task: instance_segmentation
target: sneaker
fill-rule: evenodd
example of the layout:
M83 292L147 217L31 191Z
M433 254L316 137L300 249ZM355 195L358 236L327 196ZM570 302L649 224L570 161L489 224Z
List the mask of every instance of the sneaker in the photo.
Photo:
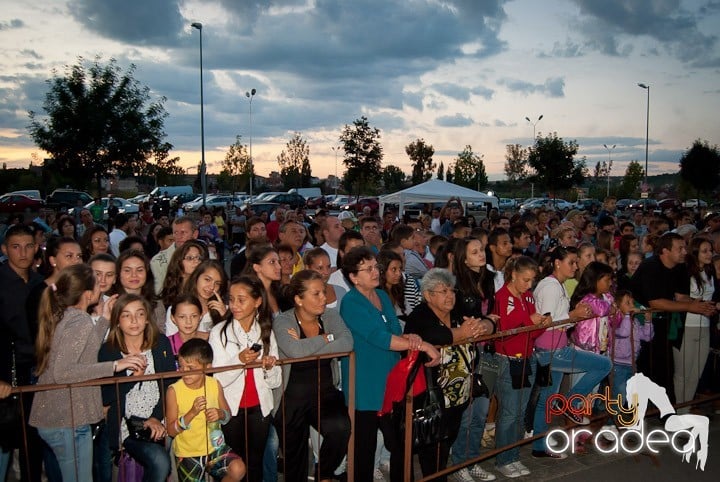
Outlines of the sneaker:
M461 468L456 472L452 474L452 479L456 481L457 482L475 482L473 478L467 468Z
M499 472L504 476L508 478L516 478L522 476L520 472L516 467L514 463L510 463L505 465L497 467L498 472Z
M568 409L563 412L563 415L568 419L574 423L578 425L589 425L590 421L588 417L584 416L579 416L572 412Z
M560 460L567 458L567 455L564 453L555 453L547 451L539 450L532 450L532 458L549 458L553 459Z
M385 479L384 475L380 469L375 467L373 475L373 479L376 481L385 481Z
M488 481L492 481L496 479L496 476L492 473L485 470L478 464L475 464L469 471L471 476L477 480Z
M610 442L614 442L620 440L620 435L618 430L615 425L604 425L601 430L602 433L601 436L605 441ZM611 434L610 433L614 434L614 438Z
M526 431L524 434L524 439L532 438L534 435L534 430L530 430L532 431Z
M519 461L517 461L513 463L513 464L519 473L523 476L531 474L530 470Z

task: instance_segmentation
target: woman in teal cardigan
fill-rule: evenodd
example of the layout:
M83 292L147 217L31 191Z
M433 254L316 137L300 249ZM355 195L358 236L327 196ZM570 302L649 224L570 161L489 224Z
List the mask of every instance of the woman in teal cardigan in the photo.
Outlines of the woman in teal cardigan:
M343 259L342 272L352 289L346 294L341 303L340 312L342 317L353 336L355 356L355 420L353 433L355 450L354 471L355 482L372 482L378 425L377 412L381 409L385 390L385 381L391 369L400 359L400 351L419 350L425 352L430 360L429 366L436 366L441 358L436 348L423 340L417 335L402 335L402 331L392 303L387 294L378 288L380 280L379 269L375 255L368 247L357 247L348 252ZM347 398L348 390L348 360L343 358L343 390Z

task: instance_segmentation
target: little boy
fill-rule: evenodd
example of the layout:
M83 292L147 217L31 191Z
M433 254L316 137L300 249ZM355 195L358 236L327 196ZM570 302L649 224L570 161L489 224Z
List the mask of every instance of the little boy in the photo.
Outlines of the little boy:
M244 462L225 444L220 425L224 425L230 418L229 407L219 382L212 377L201 374L183 375L181 379L168 388L166 399L166 414L168 434L175 438L173 447L177 466L178 478L179 482L197 482L204 481L205 473L224 482L239 481L244 477L246 470ZM213 356L212 348L207 341L195 338L183 343L178 353L179 371L183 372L206 369L211 367Z

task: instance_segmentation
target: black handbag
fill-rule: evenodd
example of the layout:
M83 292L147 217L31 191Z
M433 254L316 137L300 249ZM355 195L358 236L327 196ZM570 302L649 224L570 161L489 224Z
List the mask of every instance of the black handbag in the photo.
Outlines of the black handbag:
M473 365L471 365L464 353L459 347L458 350L468 370L472 376L472 389L471 393L473 398L479 398L481 397L490 398L490 388L487 384L483 379L483 374L475 371Z
M131 438L142 441L152 442L156 442L152 437L152 433L151 429L144 426L144 423L147 419L136 416L133 415L125 419L129 433Z
M443 424L444 397L440 388L436 383L431 369L422 365L425 371L427 390L424 394L413 398L412 429L412 446L414 450L441 442L446 436ZM419 359L413 366L407 378L405 396L399 401L394 401L391 416L395 433L399 434L399 440L404 440L406 427L405 423L406 409L405 397L409 394L421 365Z
M0 400L0 447L5 451L9 451L16 447L16 441L18 434L22 433L22 419L21 398L19 394L13 394L8 397ZM17 371L15 345L11 340L11 385L13 388L17 387Z

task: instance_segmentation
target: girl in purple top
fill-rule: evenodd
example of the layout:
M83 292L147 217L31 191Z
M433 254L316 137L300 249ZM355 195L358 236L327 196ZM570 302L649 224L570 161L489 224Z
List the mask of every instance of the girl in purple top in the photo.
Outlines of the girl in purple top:
M172 305L170 312L172 320L178 328L178 332L168 337L172 347L173 354L177 357L180 347L187 341L193 338L199 338L207 341L209 336L208 332L199 331L199 326L202 310L202 304L196 296L189 294L179 295Z

